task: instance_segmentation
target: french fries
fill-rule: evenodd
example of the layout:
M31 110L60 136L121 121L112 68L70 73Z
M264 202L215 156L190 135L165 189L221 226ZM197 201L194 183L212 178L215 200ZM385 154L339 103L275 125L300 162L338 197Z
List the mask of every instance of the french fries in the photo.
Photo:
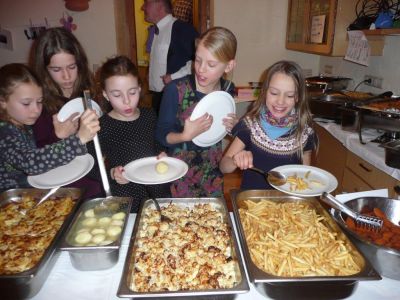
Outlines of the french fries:
M316 210L309 203L299 202L287 202L279 203L262 199L261 201L245 200L246 208L240 208L239 212L251 258L257 267L272 275L290 277L351 275L360 272L361 266L351 253L351 249L324 224L325 218L317 214Z
M311 172L311 170L309 170L304 174L304 178L299 176L295 173L296 174L287 177L287 181L289 184L289 189L291 192L296 191L303 191L307 189L312 190L313 185L316 186L323 186L324 184L317 180L313 179L309 179Z

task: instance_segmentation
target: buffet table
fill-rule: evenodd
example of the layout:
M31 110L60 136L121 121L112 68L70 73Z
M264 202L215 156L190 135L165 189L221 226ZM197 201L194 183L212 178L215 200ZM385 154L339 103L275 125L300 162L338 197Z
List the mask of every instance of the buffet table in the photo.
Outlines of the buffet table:
M48 278L42 288L36 296L30 299L37 300L68 300L72 299L81 300L100 300L123 299L116 296L128 247L130 240L136 215L131 213L123 239L118 263L112 268L102 271L79 271L73 268L70 261L68 252L63 252L60 256ZM365 281L359 282L353 294L348 299L356 299L363 300L372 299L389 300L398 299L400 294L400 285L399 281L384 278L380 281ZM241 294L235 299L243 299L262 300L267 298L257 292L257 291L250 283L250 291L245 294Z

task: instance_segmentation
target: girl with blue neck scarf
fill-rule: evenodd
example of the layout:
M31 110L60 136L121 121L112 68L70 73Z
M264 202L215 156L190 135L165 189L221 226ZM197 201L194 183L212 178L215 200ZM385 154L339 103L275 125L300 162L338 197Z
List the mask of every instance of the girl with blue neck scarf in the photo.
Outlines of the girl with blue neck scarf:
M232 130L235 138L227 150L219 165L222 173L231 173L237 168L243 170L241 189L270 189L271 187L266 181L263 175L247 169L254 166L267 172L276 167L289 164L302 164L309 165L311 161L311 154L317 144L317 138L311 124L312 120L309 108L305 96L305 80L299 65L290 61L279 61L271 66L267 71L260 95L249 111Z

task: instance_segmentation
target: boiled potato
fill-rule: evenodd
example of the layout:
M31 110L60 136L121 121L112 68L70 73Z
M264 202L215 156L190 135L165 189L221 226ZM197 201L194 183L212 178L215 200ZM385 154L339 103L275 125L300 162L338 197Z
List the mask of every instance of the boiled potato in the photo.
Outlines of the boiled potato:
M109 217L103 217L98 220L99 225L104 226L108 226L111 221L111 218Z
M89 209L84 212L84 216L88 218L93 217L95 217L95 214L93 209Z
M99 244L104 241L106 237L105 234L97 234L93 236L91 240L93 243L98 244Z
M121 220L112 220L110 224L110 225L119 226L123 226L124 222Z
M106 232L106 230L102 228L95 228L91 230L91 234L95 235L100 234L105 234Z
M120 226L110 226L107 230L107 234L112 237L118 236L120 234L122 230Z
M90 218L87 218L82 221L82 225L87 227L91 227L95 225L96 225L97 221L97 219L93 217L88 217Z
M99 243L99 245L104 246L104 245L108 245L112 243L113 243L113 241L108 239L107 240L103 240L103 241Z
M86 227L84 228L82 228L78 230L77 231L76 233L78 234L84 232L89 232L90 229Z
M82 232L76 235L78 236L75 237L75 241L80 244L85 244L89 242L92 238L92 235L88 232Z
M115 220L124 220L125 216L125 213L124 212L120 212L118 213L114 213L116 214L112 215L112 219Z
M160 174L164 174L168 171L169 167L168 164L162 161L156 164L156 172Z

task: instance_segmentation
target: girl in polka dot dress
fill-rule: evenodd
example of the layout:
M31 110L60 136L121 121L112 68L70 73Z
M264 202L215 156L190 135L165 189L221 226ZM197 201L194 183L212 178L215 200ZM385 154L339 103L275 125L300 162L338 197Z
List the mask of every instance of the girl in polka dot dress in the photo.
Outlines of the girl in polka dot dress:
M22 64L8 64L0 68L0 191L16 188L25 188L30 187L27 181L27 175L37 175L68 163L77 156L86 154L87 150L85 144L93 138L100 128L98 118L95 112L91 110L85 111L80 118L80 126L76 133L42 148L37 148L32 130L32 126L38 118L42 111L42 101L43 97L41 84L35 74L26 66ZM61 134L56 129L56 135Z
M141 200L151 197L169 197L169 185L143 185L127 181L122 174L123 170L123 166L130 162L141 158L159 155L162 150L160 144L156 142L154 133L156 121L156 115L151 109L143 108L138 108L140 97L141 87L137 68L126 56L118 56L107 60L101 68L100 75L100 83L106 103L111 105L111 110L100 118L100 123L102 130L98 133L103 155L105 156L107 172L110 179L110 186L112 195L117 196L126 196L134 198L132 211L137 212Z

